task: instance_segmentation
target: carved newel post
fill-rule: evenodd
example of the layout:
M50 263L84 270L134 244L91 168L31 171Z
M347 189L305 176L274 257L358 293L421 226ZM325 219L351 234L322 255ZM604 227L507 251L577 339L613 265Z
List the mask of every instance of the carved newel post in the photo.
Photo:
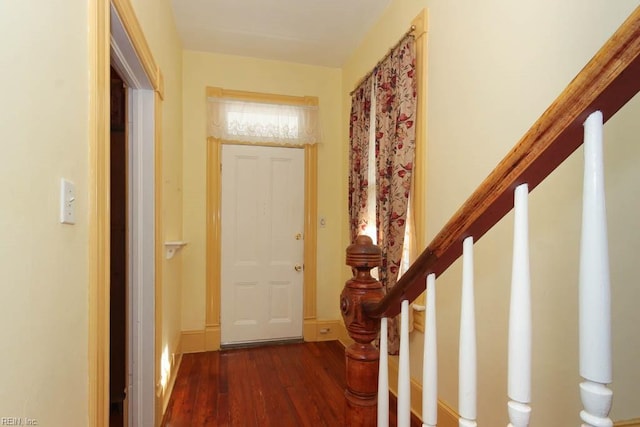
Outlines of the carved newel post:
M347 388L345 392L346 400L345 425L354 427L359 426L367 427L375 425L377 413L377 387L379 352L371 343L377 336L380 328L380 319L370 317L363 311L364 304L375 304L383 298L382 284L373 278L370 270L381 264L381 249L374 245L370 237L361 235L356 238L355 243L349 246L346 251L346 264L352 267L355 274L353 278L347 281L341 294L340 305L346 328L350 336L355 342L346 349L346 376Z

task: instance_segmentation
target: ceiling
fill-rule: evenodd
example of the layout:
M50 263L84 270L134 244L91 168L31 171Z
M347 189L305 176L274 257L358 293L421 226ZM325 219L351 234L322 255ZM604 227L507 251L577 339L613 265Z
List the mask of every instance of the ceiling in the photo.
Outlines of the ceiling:
M178 31L186 50L211 52L333 67L341 67L361 41L369 28L375 23L391 0L171 0Z

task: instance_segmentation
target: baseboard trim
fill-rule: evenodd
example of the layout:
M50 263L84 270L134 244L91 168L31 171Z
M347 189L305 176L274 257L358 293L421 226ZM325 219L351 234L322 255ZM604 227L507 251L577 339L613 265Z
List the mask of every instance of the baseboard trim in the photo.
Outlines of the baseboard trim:
M458 427L460 417L458 413L446 403L438 399L438 425L441 427Z
M189 330L181 332L180 347L180 353L193 353L209 351L216 351L220 349L221 335L219 326L209 326L202 330Z
M170 376L166 386L163 392L162 401L163 402L162 411L163 416L166 411L177 377L178 372L182 361L182 353L177 353L173 362L170 372Z
M343 328L341 320L316 320L316 341L327 341L338 340L340 335L340 330Z
M180 347L179 353L191 353L220 350L221 342L221 335L220 326L207 326L204 330L187 330L181 332ZM341 320L335 320L331 319L327 320L305 319L303 325L303 337L305 341L310 342L338 340L344 341L348 336Z
M614 423L614 427L640 427L640 418L635 418L630 420L620 421Z
M181 332L180 347L180 354L201 352L205 351L205 330L190 330Z
M162 415L163 417L167 408L173 388L175 384L182 359L182 354L181 350L182 344L182 334L180 333L177 338L177 342L175 350L168 358L168 377L163 387L160 383L160 397L162 404ZM160 363L162 367L163 362L161 359Z
M304 319L303 335L304 341L309 342L340 340L342 333L345 329L341 320L331 319L326 320L308 319Z
M312 342L316 341L317 333L317 319L305 319L303 323L303 337L304 341L308 342Z
M221 343L221 330L219 324L214 326L207 326L204 331L205 337L204 347L204 351L216 351L220 349Z

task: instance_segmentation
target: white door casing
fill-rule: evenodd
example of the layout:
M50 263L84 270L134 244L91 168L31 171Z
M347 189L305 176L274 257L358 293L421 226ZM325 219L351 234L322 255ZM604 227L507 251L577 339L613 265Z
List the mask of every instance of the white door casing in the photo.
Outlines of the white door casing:
M304 187L304 150L300 148L268 147L240 145L223 145L222 149L221 266L221 344L228 344L287 339L302 337L303 271Z
M154 183L155 169L155 114L154 91L128 34L112 2L111 4L111 64L127 84L127 129L128 135L127 172L128 176L127 191L128 256L127 279L127 404L125 425L131 427L154 426L155 372L155 199Z

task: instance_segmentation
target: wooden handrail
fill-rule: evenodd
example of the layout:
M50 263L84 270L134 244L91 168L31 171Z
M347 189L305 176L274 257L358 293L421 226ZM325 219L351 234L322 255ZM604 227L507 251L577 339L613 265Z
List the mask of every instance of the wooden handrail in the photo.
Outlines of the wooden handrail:
M453 216L401 278L393 289L378 303L365 303L364 310L368 316L375 318L396 316L400 311L401 301L407 299L411 302L424 291L426 276L432 273L441 274L462 254L462 241L470 235L477 241L513 208L513 191L519 184L528 183L530 192L582 144L582 125L589 114L598 110L602 111L605 123L640 90L640 7L638 7L559 96Z

